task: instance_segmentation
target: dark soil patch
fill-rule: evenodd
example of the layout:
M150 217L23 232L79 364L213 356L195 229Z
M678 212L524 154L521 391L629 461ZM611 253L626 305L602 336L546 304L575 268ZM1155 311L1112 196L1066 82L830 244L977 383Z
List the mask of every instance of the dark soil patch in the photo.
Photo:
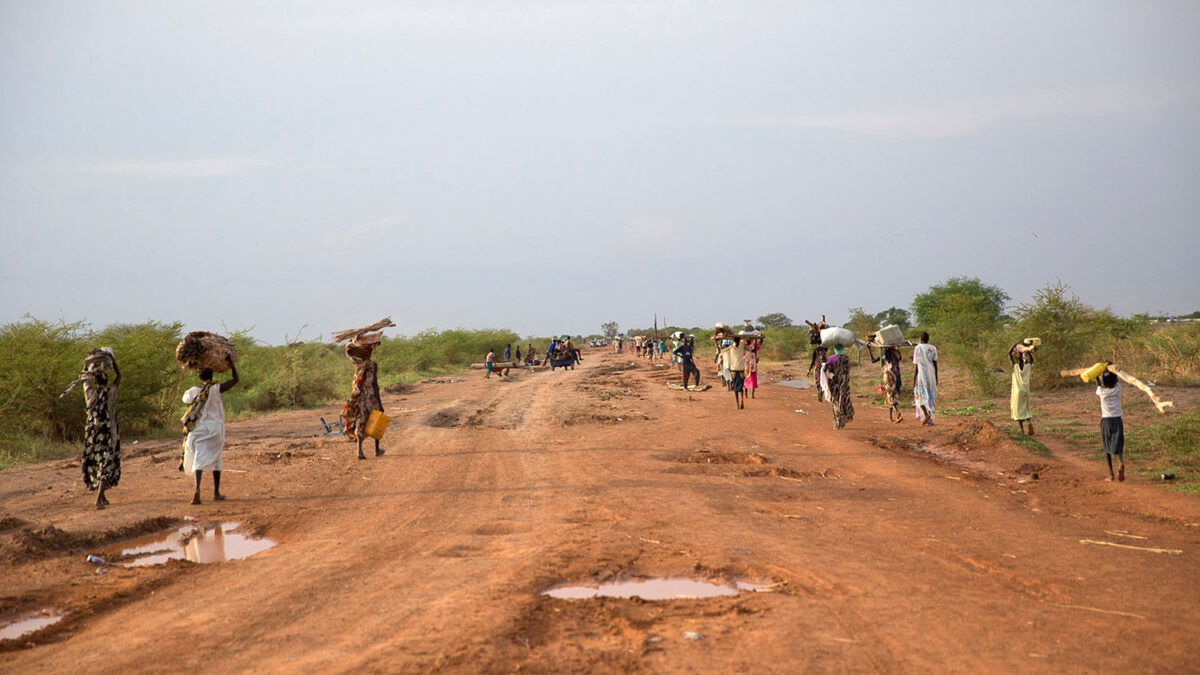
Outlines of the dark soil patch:
M743 476L750 477L772 477L795 478L802 478L812 474L805 472L800 472L784 467L765 467L757 469L749 469L743 472Z
M309 452L295 452L289 451L279 452L269 451L255 454L255 461L260 464L273 464L278 463L286 465L291 464L293 459L298 459L312 456L315 453Z
M426 424L431 427L440 428L453 428L459 426L461 419L461 413L457 410L452 409L439 411L428 418Z

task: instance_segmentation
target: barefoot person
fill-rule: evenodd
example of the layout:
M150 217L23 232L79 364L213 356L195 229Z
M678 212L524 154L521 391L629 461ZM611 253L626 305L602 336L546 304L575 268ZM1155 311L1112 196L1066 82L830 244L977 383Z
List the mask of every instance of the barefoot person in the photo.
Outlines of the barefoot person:
M901 422L902 416L900 409L900 393L902 384L901 377L901 360L899 352L895 347L884 347L883 352L877 360L872 353L872 362L880 362L883 376L883 385L886 403L889 411L889 419L897 423Z
M936 348L929 343L929 336L928 332L923 332L919 344L914 347L913 361L915 365L914 378L914 401L918 420L927 425L933 425L937 394L938 374L938 358Z
M823 374L824 365L828 355L828 349L822 345L820 331L828 327L824 314L819 323L815 323L806 320L805 322L809 327L809 337L811 348L810 365L806 375L814 378L819 386L815 386L818 403L828 399L826 387L821 384L826 381Z
M184 428L187 432L182 469L195 475L195 487L192 504L201 505L200 491L202 476L205 471L213 472L213 500L222 502L226 498L220 491L220 484L222 468L222 457L225 435L225 420L222 395L232 389L238 382L238 373L231 356L226 358L231 370L231 379L218 384L213 381L213 371L209 369L200 370L201 385L188 389L183 396L183 402L190 406L183 420Z
M761 340L748 340L748 345L746 349L746 368L745 389L749 391L750 398L755 398L755 394L758 387L758 355L762 345Z
M825 366L825 372L827 373L829 394L832 405L835 429L841 429L854 418L854 411L849 382L849 359L844 354L844 347L840 345L833 346L834 354L827 359Z
M363 445L366 435L365 427L373 410L383 411L377 376L378 365L370 358L374 350L380 343L380 337L360 336L347 344L346 354L355 365L355 371L351 394L342 411L345 433L348 438L357 442L357 458L361 460L366 458L363 452ZM386 453L380 446L379 439L374 438L375 456L381 456ZM494 354L492 351L489 355L489 375Z
M97 509L104 509L109 503L106 497L106 490L117 485L121 476L120 457L120 437L116 414L116 401L121 375L111 348L91 349L77 380L72 382L60 398L64 397L79 385L83 385L86 407L82 466L84 481L88 489L98 492L95 504Z
M1010 403L1012 419L1018 423L1022 432L1030 436L1035 435L1030 406L1031 365L1034 359L1032 346L1027 346L1022 342L1016 342L1010 348L1008 355L1013 366Z
M744 391L745 374L747 366L747 355L745 347L741 343L741 338L735 336L730 345L723 348L722 353L724 357L724 365L728 372L729 386L734 393L737 409L744 409L744 402L745 398Z
M694 335L685 339L682 344L673 351L673 354L680 359L682 369L683 385L686 390L690 377L694 376L695 386L699 388L700 382L700 372L694 361Z
M1106 370L1101 377L1096 392L1101 402L1101 433L1102 445L1110 475L1108 480L1125 481L1125 464L1123 456L1124 432L1121 402L1121 385L1116 374ZM1113 468L1113 458L1115 454L1119 461L1119 472L1114 475Z

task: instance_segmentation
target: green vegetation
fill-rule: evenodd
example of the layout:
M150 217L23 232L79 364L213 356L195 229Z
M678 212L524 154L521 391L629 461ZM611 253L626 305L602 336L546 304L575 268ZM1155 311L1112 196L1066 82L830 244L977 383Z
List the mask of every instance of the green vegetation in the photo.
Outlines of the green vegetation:
M119 422L124 439L176 433L183 410L182 392L198 381L195 374L182 371L174 358L174 349L183 336L181 323L118 324L96 331L81 322L50 322L31 318L0 327L0 411L6 424L0 429L0 467L66 457L80 452L84 421L84 406L81 388L64 398L59 397L76 376L90 347L112 346L122 373L118 406ZM280 346L263 345L240 333L229 335L239 349L239 386L224 396L230 419L281 409L311 408L337 401L348 392L354 368L340 346L317 342L298 342ZM454 371L482 359L490 348L501 354L506 344L545 351L547 340L522 340L511 330L428 330L415 336L385 339L374 355L380 366L381 387Z
M1194 412L1170 416L1161 423L1143 427L1130 425L1126 426L1126 451L1135 462L1138 472L1156 476L1163 473L1175 473L1176 477L1175 486L1184 491L1200 494L1200 414Z
M1046 446L1036 439L1023 433L1018 429L1010 427L1006 427L1002 430L1013 442L1029 451L1033 454L1045 457L1052 455Z

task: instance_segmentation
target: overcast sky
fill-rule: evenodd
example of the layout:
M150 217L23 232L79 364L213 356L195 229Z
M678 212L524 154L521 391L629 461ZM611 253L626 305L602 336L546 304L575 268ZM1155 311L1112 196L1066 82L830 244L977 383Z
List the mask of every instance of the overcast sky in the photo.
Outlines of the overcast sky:
M781 311L795 319L909 305L914 294L953 275L979 276L1020 301L1059 278L1087 302L1123 313L1200 310L1200 2L612 2L53 2L0 2L0 324L26 315L94 323L179 319L190 329L249 328L266 343L323 335L390 315L406 335L431 327L509 327L523 334L598 332L602 321L648 326L655 311L678 325L709 325Z

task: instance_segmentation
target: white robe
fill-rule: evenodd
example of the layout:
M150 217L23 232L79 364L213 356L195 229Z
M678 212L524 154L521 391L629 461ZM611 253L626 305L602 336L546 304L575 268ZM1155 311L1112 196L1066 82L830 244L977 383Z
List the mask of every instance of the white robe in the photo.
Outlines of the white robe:
M913 362L917 367L917 373L914 385L914 400L916 413L919 420L922 416L921 407L926 408L930 415L934 414L937 395L937 385L934 364L937 360L937 351L935 347L926 343L921 343L914 348Z
M184 470L189 473L197 471L221 471L225 431L225 417L219 383L214 383L209 389L208 396L193 430L186 436L184 452ZM198 386L188 389L183 396L183 403L190 405L203 389Z

